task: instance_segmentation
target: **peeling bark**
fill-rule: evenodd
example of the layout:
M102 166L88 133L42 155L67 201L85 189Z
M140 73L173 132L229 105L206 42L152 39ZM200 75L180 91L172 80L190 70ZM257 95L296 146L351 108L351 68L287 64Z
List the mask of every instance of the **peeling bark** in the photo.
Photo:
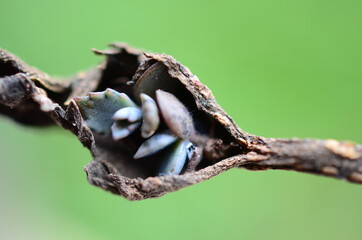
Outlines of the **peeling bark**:
M34 68L28 66L15 56L4 50L0 50L0 112L22 124L41 126L57 124L73 133L92 154L93 160L84 168L90 183L110 192L121 195L130 200L138 200L159 197L165 194L211 178L233 167L242 167L252 170L280 169L297 171L332 177L362 184L362 146L347 142L340 142L335 140L285 139L266 138L252 135L240 129L216 102L210 90L187 68L168 55L146 53L123 44L115 43L110 50L105 51L93 50L96 54L105 56L106 60L97 67L66 80L54 79ZM202 154L208 161L201 162L198 168L193 162L184 173L179 175L155 177L149 170L147 163L141 167L139 162L131 161L134 147L132 141L113 142L105 137L95 134L84 124L82 116L73 98L86 95L90 92L111 88L132 96L134 84L154 63L161 63L169 75L168 83L177 88L175 92L185 99L189 107L197 109L200 119L207 119L208 138L200 137L199 141L205 143Z

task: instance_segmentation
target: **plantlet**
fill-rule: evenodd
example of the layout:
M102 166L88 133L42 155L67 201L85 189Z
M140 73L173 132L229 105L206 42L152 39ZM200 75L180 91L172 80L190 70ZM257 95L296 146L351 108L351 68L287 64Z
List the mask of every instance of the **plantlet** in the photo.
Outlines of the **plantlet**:
M146 158L161 152L161 165L157 175L171 175L180 174L187 160L191 162L195 146L189 140L194 128L192 118L184 105L174 96L170 93L165 92L161 90L156 91L157 100L164 119L165 124L159 129L160 122L159 111L156 103L152 98L141 92L142 107L137 106L126 94L110 89L101 92L90 92L88 96L78 97L74 99L78 106L84 119L85 125L91 129L96 134L100 134L110 138L116 141L126 138L133 133L140 134L143 138L147 138L139 147L133 157L135 159ZM141 126L141 131L135 131ZM148 159L142 159L143 162ZM158 130L158 133L154 133Z

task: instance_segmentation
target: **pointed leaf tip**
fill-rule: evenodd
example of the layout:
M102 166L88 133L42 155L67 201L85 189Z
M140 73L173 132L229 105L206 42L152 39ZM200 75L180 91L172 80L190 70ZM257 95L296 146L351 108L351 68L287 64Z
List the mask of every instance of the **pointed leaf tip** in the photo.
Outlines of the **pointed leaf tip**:
M135 154L134 157L136 159L141 158L152 155L160 151L168 146L177 140L177 137L171 134L167 133L159 133L146 140L139 148Z

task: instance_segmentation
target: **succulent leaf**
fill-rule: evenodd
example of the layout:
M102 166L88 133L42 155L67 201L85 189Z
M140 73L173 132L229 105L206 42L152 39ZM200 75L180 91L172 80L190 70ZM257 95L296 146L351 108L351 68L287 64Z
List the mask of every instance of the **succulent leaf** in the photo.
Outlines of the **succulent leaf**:
M193 120L189 112L185 106L172 94L161 90L156 90L156 96L160 111L166 124L172 133L179 137L184 139L188 139L194 132L194 125Z
M112 133L112 138L115 140L119 140L128 136L133 132L139 127L141 123L139 122L132 123L121 121L117 121L116 123L115 121L111 127Z
M158 133L160 134L155 134L155 135L148 139L141 145L137 151L134 156L135 159L146 157L156 153L164 149L171 144L175 142L178 138L175 136L171 134L167 133Z
M147 138L154 134L157 129L159 125L160 121L157 104L156 103L152 98L147 95L141 92L140 97L142 102L143 122L141 128L141 134L143 138Z
M112 125L114 121L112 118L115 112L121 108L130 107L138 107L126 94L117 92L117 91L111 89L107 89L102 92L92 92L87 95L89 96L78 97L74 99L80 110L84 120L84 123L92 130L100 134L106 134L110 133Z
M130 123L140 121L142 118L142 111L137 107L126 107L117 111L113 116L113 120L117 121L120 120L124 120L130 122Z
M159 175L161 176L170 175L175 175L179 174L182 170L186 162L187 156L187 146L189 142L189 141L181 139L178 139L175 143L168 147L159 171Z

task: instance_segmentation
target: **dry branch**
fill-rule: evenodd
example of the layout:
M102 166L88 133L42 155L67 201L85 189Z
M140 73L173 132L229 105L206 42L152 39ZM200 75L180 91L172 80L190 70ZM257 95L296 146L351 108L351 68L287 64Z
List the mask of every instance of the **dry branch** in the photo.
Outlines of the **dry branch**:
M202 181L215 176L233 167L242 167L252 170L280 169L298 171L327 176L345 180L356 183L362 183L362 146L347 142L340 142L335 140L283 139L266 138L252 135L241 130L233 121L217 104L210 90L204 85L185 67L169 56L158 54L147 54L122 44L112 44L112 49L105 51L92 50L97 54L105 56L106 60L96 68L79 74L68 80L53 79L38 70L27 65L15 56L4 50L0 50L0 112L22 124L41 126L47 126L55 123L74 133L83 144L92 153L94 160L85 167L89 183L123 196L131 200L140 200L159 196ZM212 128L216 133L206 141L204 148L204 154L206 158L213 161L204 162L194 171L178 175L158 177L148 173L145 167L141 166L130 159L130 153L124 148L111 142L106 138L93 133L84 123L82 116L72 98L85 95L92 91L101 91L107 88L111 88L124 92L132 92L132 83L136 82L151 66L158 62L164 65L168 75L177 81L177 87L182 89L182 94L190 97L186 101L191 99L203 118L208 118L214 124Z

